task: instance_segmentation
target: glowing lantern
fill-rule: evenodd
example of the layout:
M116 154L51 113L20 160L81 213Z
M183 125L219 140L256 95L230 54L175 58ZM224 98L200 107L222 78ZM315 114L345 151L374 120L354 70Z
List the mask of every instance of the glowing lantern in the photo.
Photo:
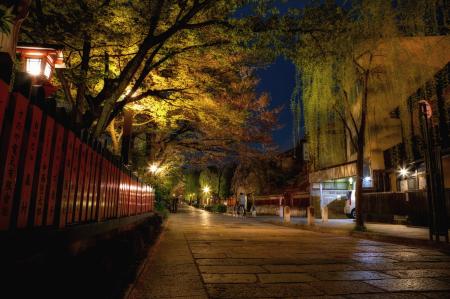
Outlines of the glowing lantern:
M61 47L58 46L25 44L21 44L17 46L16 51L22 64L22 71L26 72L32 76L34 84L42 84L48 81L51 77L55 68L65 68L64 59Z

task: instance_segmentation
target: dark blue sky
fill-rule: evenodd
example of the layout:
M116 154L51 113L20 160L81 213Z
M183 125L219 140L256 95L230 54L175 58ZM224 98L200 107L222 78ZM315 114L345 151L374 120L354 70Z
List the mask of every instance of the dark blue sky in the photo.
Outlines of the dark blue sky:
M279 122L283 127L273 133L274 140L279 146L281 150L287 150L293 146L292 134L293 118L290 106L290 101L295 83L295 66L289 61L281 57L279 57L273 64L266 68L258 70L257 73L260 78L260 81L257 88L258 93L266 92L270 94L271 100L271 108L282 106L284 107L279 116Z
M286 150L293 147L293 137L292 135L293 117L290 106L290 101L295 83L295 66L289 61L279 56L273 64L266 68L257 70L260 82L257 88L258 93L266 92L270 94L272 108L283 106L283 109L279 116L279 122L283 127L273 133L274 140L281 150ZM278 9L281 14L285 14L289 8L303 8L308 1L296 0L280 0L274 2L274 6ZM238 10L234 15L237 18L247 17L253 13L252 4Z
M293 123L293 117L290 106L290 101L295 83L295 66L289 61L279 56L273 64L266 68L257 70L257 73L260 78L260 82L257 88L258 93L266 92L270 94L271 100L271 108L283 106L283 109L279 116L279 122L283 127L273 133L274 140L281 150L286 150L293 147L292 129ZM289 8L301 8L305 6L305 1L299 0L278 0L274 4L281 14L285 14ZM250 5L235 12L235 17L240 18L251 15L253 5Z

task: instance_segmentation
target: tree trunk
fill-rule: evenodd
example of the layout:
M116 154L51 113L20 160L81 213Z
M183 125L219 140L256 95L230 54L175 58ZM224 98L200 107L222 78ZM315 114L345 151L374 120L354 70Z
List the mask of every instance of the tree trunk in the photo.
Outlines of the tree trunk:
M115 127L115 120L113 120L108 127L109 132L111 137L112 143L112 147L114 155L115 154L119 154L120 147L118 138L116 134Z
M128 109L124 109L124 120L123 129L122 142L121 155L123 160L126 164L130 163L130 150L131 146L132 130L133 113L132 111Z
M221 198L221 181L223 170L224 169L222 169L218 171L218 197L220 201Z
M445 86L444 79L444 74L440 74L437 79L435 83L436 91L437 104L438 108L439 124L440 142L442 142L442 148L446 148L449 144L448 127L448 122L447 113L445 107L445 101L444 90Z
M6 3L4 4L6 8L13 8L13 19L10 25L11 25L10 32L7 33L0 31L0 52L4 52L8 53L13 61L15 60L16 56L16 48L20 33L20 28L23 22L28 15L30 5L32 1L30 0L22 0L20 1L14 1L9 4Z
M356 169L356 184L355 188L356 212L356 229L364 229L364 223L362 207L363 206L362 197L362 187L363 177L364 155L363 156L364 146L360 144L364 142L358 142L357 156Z
M364 177L363 171L364 169L364 159L365 137L365 133L367 113L368 88L369 70L364 71L364 92L362 97L361 108L361 119L360 126L358 134L357 146L358 146L357 150L356 175L355 197L356 203L356 230L365 230L364 224L363 209L364 206L362 192L362 185Z

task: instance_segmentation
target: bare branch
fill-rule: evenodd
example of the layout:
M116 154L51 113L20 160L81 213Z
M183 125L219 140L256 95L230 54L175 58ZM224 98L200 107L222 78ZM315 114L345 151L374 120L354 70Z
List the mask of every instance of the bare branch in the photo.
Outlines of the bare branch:
M357 144L353 137L353 133L346 120L344 116L334 104L333 107L333 108L336 112L343 123L345 127L349 134L351 142L355 149L358 149ZM359 136L358 134L357 136Z
M356 119L354 117L353 113L352 113L350 104L348 99L348 95L346 91L344 90L343 89L344 99L344 100L346 104L348 111L350 115L355 132L359 135L359 129L356 123Z

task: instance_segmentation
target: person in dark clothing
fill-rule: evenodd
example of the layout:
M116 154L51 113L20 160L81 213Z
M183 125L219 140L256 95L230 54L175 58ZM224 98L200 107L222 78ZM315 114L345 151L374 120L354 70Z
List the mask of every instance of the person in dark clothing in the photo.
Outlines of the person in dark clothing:
M172 205L171 209L173 213L176 213L177 212L178 204L179 199L178 196L174 196L172 199Z

